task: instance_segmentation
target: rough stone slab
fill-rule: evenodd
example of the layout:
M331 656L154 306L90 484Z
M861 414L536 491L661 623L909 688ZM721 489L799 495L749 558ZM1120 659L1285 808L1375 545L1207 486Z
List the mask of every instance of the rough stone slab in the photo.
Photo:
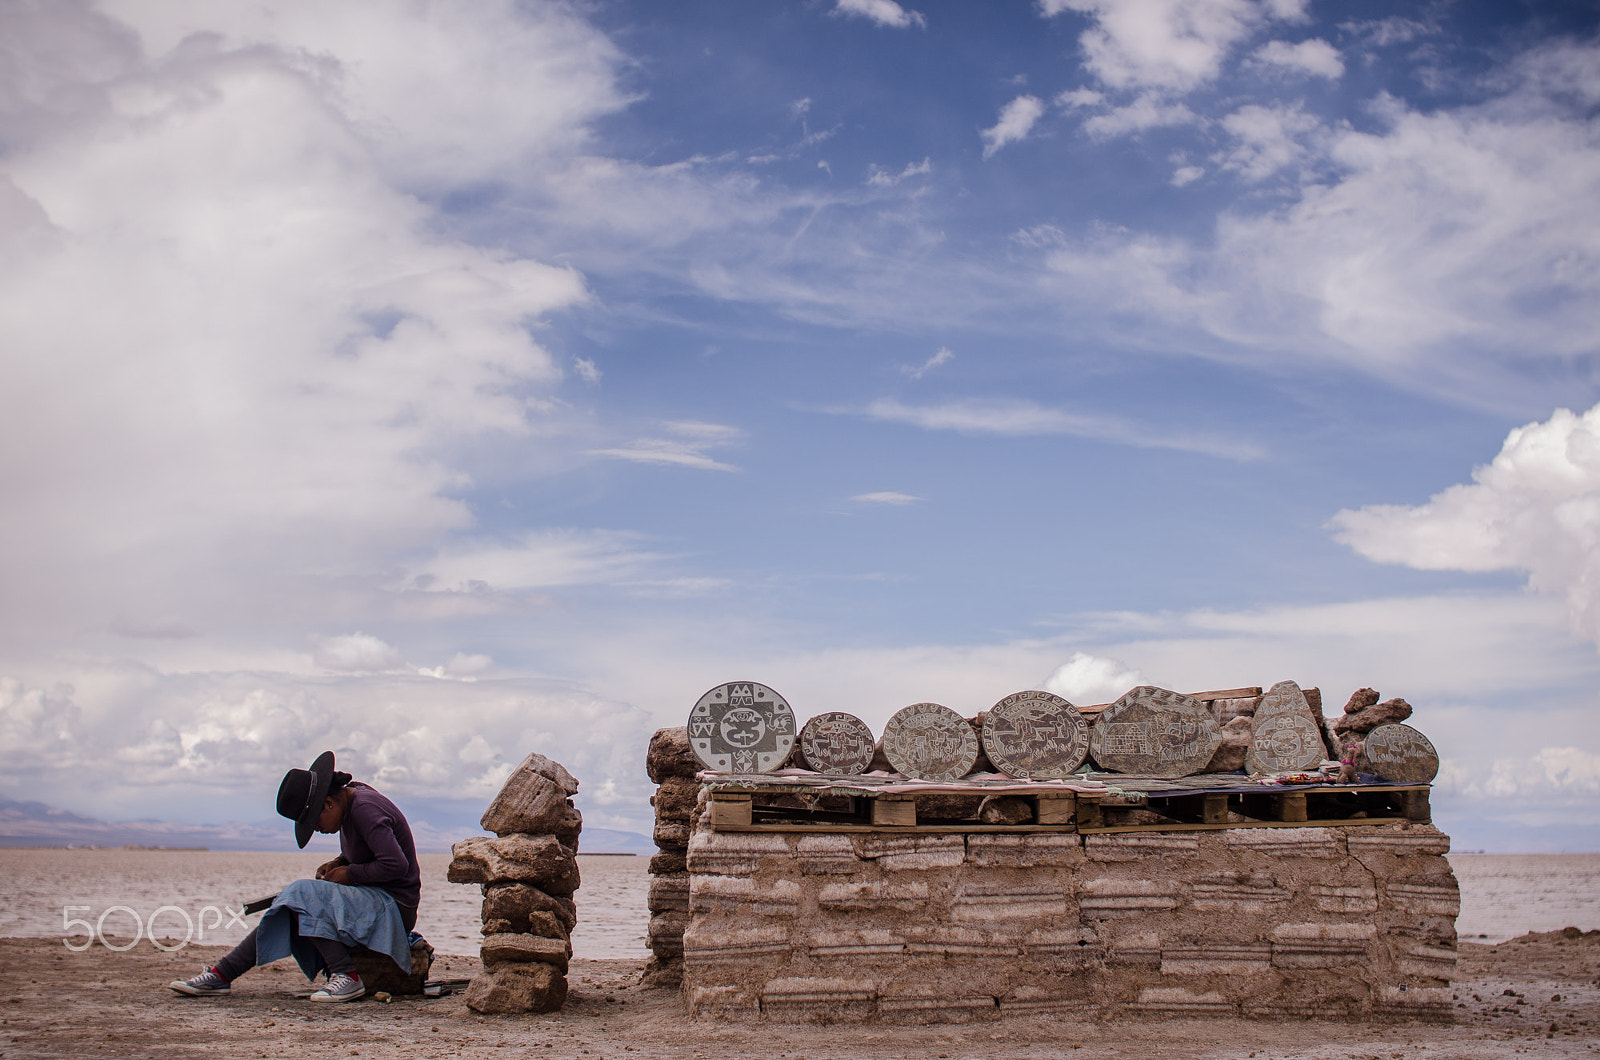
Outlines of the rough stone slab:
M1250 716L1234 716L1221 725L1220 732L1222 739L1216 751L1201 772L1232 772L1244 768L1252 745L1255 720Z
M691 823L684 821L657 818L653 830L653 841L660 850L685 849L690 841L693 833Z
M1402 879L1390 879L1382 881L1382 894L1380 906L1406 913L1455 917L1459 915L1460 899L1458 886L1453 875Z
M1272 965L1286 969L1322 969L1365 964L1370 960L1377 929L1373 923L1310 923L1281 925L1273 931L1272 948Z
M810 875L851 874L860 871L863 864L849 835L807 835L800 838L795 850L795 857L802 873Z
M567 970L571 949L570 944L562 940L517 933L500 933L485 937L482 941L480 951L482 962L487 965L504 962L525 963L537 962L553 965L564 974Z
M652 856L649 862L648 870L651 875L661 876L683 874L687 872L687 854L686 850L663 850Z
M1162 938L1156 933L1143 932L1116 937L1108 950L1108 961L1115 964L1138 965L1160 965L1162 949Z
M1135 833L1093 834L1084 837L1084 851L1090 860L1101 862L1116 862L1133 861L1154 857L1160 858L1187 857L1198 855L1201 840L1192 834Z
M481 919L486 923L492 920L503 921L513 925L506 930L544 934L533 930L533 925L543 922L537 919L538 914L547 914L557 920L565 931L570 933L576 922L576 906L570 898L553 896L533 886L516 883L496 883L484 886Z
M683 913L664 912L652 914L647 929L647 937L650 949L659 957L677 957L683 953L683 937L690 923L689 914Z
M876 859L913 854L944 853L960 853L964 859L965 851L965 837L961 835L908 835L902 836L867 833L853 836L857 855L864 859Z
M1141 991L1137 1001L1126 1005L1127 1009L1142 1013L1181 1016L1232 1016L1236 1007L1218 992L1196 993L1184 988L1161 988L1151 987Z
M651 800L657 820L674 821L686 823L692 820L701 786L692 778L674 777L664 778Z
M1011 996L1000 999L1001 1016L1025 1017L1047 1015L1059 1015L1081 1020L1091 1019L1098 1015L1098 1007L1092 999L1081 996L1048 994L1038 988L1021 987Z
M876 1012L887 1020L898 1023L964 1023L999 1019L1000 1011L995 997L985 994L958 995L931 989L923 989L912 992L878 996Z
M864 929L820 930L812 933L806 945L808 956L818 959L845 959L849 960L898 959L906 953L906 938L891 929Z
M1273 952L1272 944L1265 943L1242 943L1204 942L1192 945L1173 945L1162 949L1160 970L1163 975L1251 975L1270 971Z
M1414 825L1408 828L1400 827L1357 831L1353 829L1347 837L1348 849L1352 856L1361 857L1380 855L1403 857L1418 855L1444 855L1450 851L1450 838L1435 827L1428 825Z
M1079 909L1084 918L1095 918L1125 916L1139 916L1176 909L1181 902L1179 883L1175 880L1149 880L1098 879L1087 881L1079 894Z
M1209 705L1219 726L1225 728L1233 720L1240 717L1253 718L1261 703L1263 696L1213 700Z
M761 961L770 963L787 957L792 948L787 927L732 928L714 927L701 922L691 922L691 927L683 933L683 950L686 963L690 967L719 962Z
M528 914L525 922L517 923L504 919L492 919L483 922L481 933L485 936L500 934L524 934L564 941L570 941L570 933L559 919L547 912L533 912Z
M689 1015L696 1019L721 1019L741 1021L753 1021L760 1018L759 995L750 986L695 986L688 991Z
M480 824L484 830L502 836L512 833L554 834L567 817L568 800L578 789L578 781L561 765L539 753L530 753L513 771L481 817Z
M688 865L690 873L703 873L721 875L750 875L758 872L763 858L791 858L793 847L786 836L754 833L721 833L702 831L691 836L688 851Z
M783 767L793 748L797 732L794 714L786 700L774 690L758 682L737 681L716 685L701 696L691 712L687 727L690 747L697 760L707 769L715 772L748 774L769 772Z
M1182 694L1150 686L1141 686L1129 691L1099 715L1090 733L1090 755L1103 770L1160 777L1179 777L1196 773L1210 761L1222 740L1218 724L1203 703Z
M1227 846L1235 853L1247 852L1278 858L1334 858L1346 854L1345 838L1339 829L1309 827L1305 828L1256 828L1230 829L1225 832Z
M649 779L658 785L673 777L693 779L701 767L695 758L684 726L674 726L655 731L649 743L646 761L646 769Z
M818 906L825 909L844 911L870 911L897 910L911 912L927 906L929 892L927 883L920 881L893 882L863 881L824 884L818 893Z
M1077 865L1084 860L1083 837L1072 833L1048 833L1029 835L972 833L967 836L967 859L970 864L981 867L1016 868Z
M500 838L473 837L452 846L453 858L447 872L448 882L489 884L499 882L519 882L533 885L553 895L569 895L578 888L580 881L578 866L573 852L552 836L531 836L514 833Z
M1007 795L991 795L984 798L979 808L978 819L982 824L999 825L1013 825L1033 823L1034 814L1033 805L1029 800L1019 796Z
M687 873L679 876L659 877L651 882L647 897L647 907L650 912L690 912L690 880Z
M776 1020L839 1022L864 1020L873 1014L877 997L876 983L868 979L824 977L796 977L775 979L766 983L761 992L762 1013Z
M1281 886L1269 873L1238 870L1223 870L1198 878L1191 884L1190 898L1197 909L1259 913L1269 904L1287 901L1293 897L1292 892Z
M885 728L881 743L882 750L897 771L906 776L928 781L954 781L973 771L979 755L979 741L968 721L949 708L936 703L919 703L903 708L891 717Z
M1405 700L1397 698L1382 702L1376 701L1378 693L1371 689L1362 689L1354 693L1345 708L1345 714L1334 720L1332 728L1336 734L1353 733L1360 734L1368 732L1382 724L1403 722L1412 715L1412 708Z
M950 924L917 925L907 932L907 949L909 953L965 959L997 958L1009 961L1021 954L1021 939L991 931Z
M1065 917L1069 911L1066 897L1060 885L1047 883L966 882L960 885L951 905L952 915L959 920L1005 920L1038 917Z
M552 965L544 962L502 963L486 967L483 972L473 978L465 994L465 1004L476 1012L487 1013L550 1012L559 1010L565 1001L567 990L566 977Z
M1095 931L1089 927L1052 926L1031 931L1022 940L1023 953L1034 958L1048 958L1051 969L1058 972L1073 973L1083 972L1101 965L1106 961L1106 948Z
M1320 884L1307 885L1306 892L1318 909L1324 912L1357 913L1375 912L1378 908L1377 889L1371 882L1344 886Z
M1383 987L1373 1001L1373 1011L1378 1014L1446 1022L1453 1019L1452 997L1450 988L1397 985Z
M690 895L690 909L693 913L746 910L761 916L792 918L797 915L801 893L800 884L789 880L760 882L748 877L696 875L691 878Z

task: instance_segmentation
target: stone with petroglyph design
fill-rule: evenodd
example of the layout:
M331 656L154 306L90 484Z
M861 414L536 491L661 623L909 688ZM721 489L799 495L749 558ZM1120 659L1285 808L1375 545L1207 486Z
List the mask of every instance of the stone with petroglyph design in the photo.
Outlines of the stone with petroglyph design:
M1254 775L1300 771L1314 768L1325 759L1327 753L1319 728L1307 713L1286 709L1265 716L1257 714L1245 768Z
M1082 763L1088 752L1088 726L1074 705L1065 699L1044 691L1028 690L1011 694L998 702L985 714L982 727L982 748L998 770L1015 777L1034 779L1053 779L1067 777Z
M687 728L690 746L696 758L708 770L725 773L766 773L781 767L793 748L796 732L794 713L785 699L768 686L754 682L730 682L713 687L700 697L692 711Z
M895 770L909 777L929 781L953 781L970 773L978 757L979 743L968 722L953 710L939 704L924 702L902 708L887 722L882 741L883 750Z
M1427 737L1417 730L1405 724L1391 723L1377 726L1367 734L1364 745L1365 757L1377 774L1390 781L1401 783L1427 783L1433 780L1439 769L1438 753Z
M1101 713L1090 734L1090 754L1103 770L1160 777L1175 777L1193 774L1208 764L1223 738L1211 713L1198 699L1148 685L1132 689Z
M800 732L799 747L804 767L823 774L839 776L855 775L868 771L875 749L875 739L869 727L853 715L844 712L830 711L811 718Z

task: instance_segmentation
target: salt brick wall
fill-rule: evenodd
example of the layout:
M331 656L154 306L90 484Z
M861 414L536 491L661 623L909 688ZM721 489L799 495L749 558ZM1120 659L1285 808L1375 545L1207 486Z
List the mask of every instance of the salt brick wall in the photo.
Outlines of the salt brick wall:
M1238 829L1185 833L900 835L716 833L700 819L687 854L687 929L682 936L683 982L692 1016L749 1020L961 1022L1010 1014L1065 1013L1076 1017L1214 1015L1277 1017L1449 1017L1460 892L1447 860L1449 838L1430 825Z

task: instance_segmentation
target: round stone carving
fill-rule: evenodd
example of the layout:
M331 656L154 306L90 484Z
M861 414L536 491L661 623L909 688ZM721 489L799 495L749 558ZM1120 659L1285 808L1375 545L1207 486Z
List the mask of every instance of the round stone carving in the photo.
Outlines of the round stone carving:
M1074 705L1065 699L1044 691L1028 690L1012 694L997 702L985 716L982 729L982 748L997 769L1014 777L1030 779L1051 779L1067 777L1085 760L1089 743L1088 726Z
M1284 708L1263 717L1258 711L1245 766L1249 773L1278 773L1300 771L1314 768L1327 758L1327 753L1319 729L1309 716L1296 708Z
M883 736L883 748L886 756L897 771L909 777L929 781L952 781L971 773L979 752L978 740L967 720L949 708L935 703L918 703L901 709L887 723Z
M1159 777L1178 777L1193 774L1208 764L1223 738L1208 708L1190 696L1150 686L1140 686L1129 691L1102 712L1090 731L1090 755L1103 770Z
M1400 783L1428 783L1434 779L1439 769L1438 752L1424 734L1408 725L1397 723L1378 725L1365 738L1365 756L1375 773L1387 780Z
M806 768L829 775L844 776L860 774L868 769L875 752L875 740L869 726L849 713L833 711L814 716L804 725L799 738L800 752Z
M726 773L764 773L780 768L792 749L795 738L795 718L788 703L771 688L755 682L732 682L716 686L701 696L692 711L688 724L689 742L696 757L708 770Z

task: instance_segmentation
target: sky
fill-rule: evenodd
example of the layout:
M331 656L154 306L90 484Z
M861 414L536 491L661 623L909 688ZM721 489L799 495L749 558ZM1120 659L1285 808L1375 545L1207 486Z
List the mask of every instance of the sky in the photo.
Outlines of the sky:
M589 825L649 833L644 744L723 680L761 680L806 716L845 709L875 728L910 702L937 701L970 715L1025 687L1097 704L1143 682L1183 691L1297 680L1335 713L1359 686L1406 699L1444 760L1433 807L1459 849L1600 851L1600 11L1570 2L1319 3L1314 0L726 0L557 2L0 0L0 794L104 820L268 821L279 777L327 749L436 833L467 833L514 763L538 750L573 770Z

